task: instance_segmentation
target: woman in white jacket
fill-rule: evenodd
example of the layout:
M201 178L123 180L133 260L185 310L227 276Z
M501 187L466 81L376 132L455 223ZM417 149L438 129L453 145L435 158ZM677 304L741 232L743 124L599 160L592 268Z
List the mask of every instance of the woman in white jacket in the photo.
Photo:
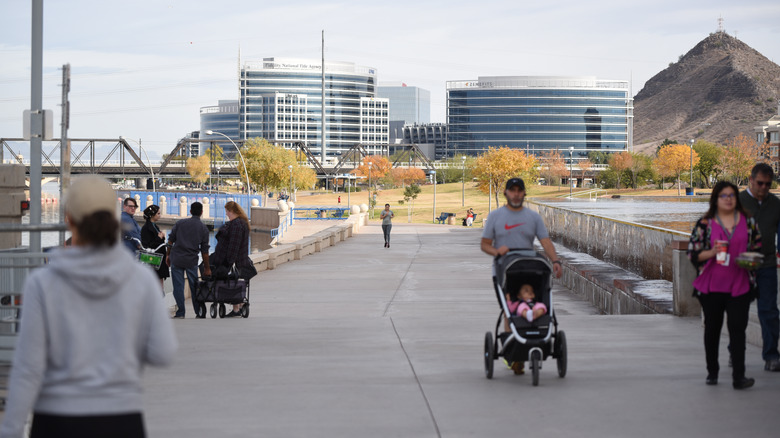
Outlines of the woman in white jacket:
M144 437L141 373L145 364L166 365L172 362L177 346L175 334L165 306L159 295L159 281L151 269L135 260L119 242L119 225L116 193L105 179L95 176L77 178L70 188L65 202L66 220L72 235L73 246L51 251L48 265L31 272L23 288L20 331L10 376L6 410L0 429L0 437L22 437L29 414L33 413L31 437L68 436L91 437Z

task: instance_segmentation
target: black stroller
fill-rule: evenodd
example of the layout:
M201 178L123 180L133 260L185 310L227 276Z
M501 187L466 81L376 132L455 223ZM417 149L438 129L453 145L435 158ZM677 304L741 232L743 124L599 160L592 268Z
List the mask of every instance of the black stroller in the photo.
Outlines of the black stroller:
M565 377L567 368L567 353L565 333L559 330L555 314L551 290L552 274L552 265L533 251L511 251L502 257L497 257L493 268L494 272L493 279L495 291L501 310L495 329L495 340L493 333L487 332L485 336L484 353L485 376L490 380L493 375L494 361L502 356L508 363L529 361L533 376L533 385L538 386L539 372L542 366L542 361L551 356L557 360L558 373L561 378ZM520 287L524 284L529 284L533 287L538 301L544 303L548 309L547 313L530 322L523 317L511 314L504 294L508 292L512 300L516 300ZM499 332L504 317L508 319L509 331Z

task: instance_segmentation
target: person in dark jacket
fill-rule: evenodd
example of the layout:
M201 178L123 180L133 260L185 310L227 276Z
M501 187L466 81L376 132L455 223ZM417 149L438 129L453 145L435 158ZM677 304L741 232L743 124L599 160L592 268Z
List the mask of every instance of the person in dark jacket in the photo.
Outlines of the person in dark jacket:
M230 270L234 264L239 271L248 264L252 263L248 256L249 230L249 223L247 215L235 201L230 201L225 204L226 215L229 220L219 230L216 235L217 242L214 253L210 257L210 261L215 268L214 272L222 271L226 272ZM226 315L226 317L240 316L242 304L235 304L231 312Z
M765 371L780 372L780 353L778 349L778 341L780 337L780 313L777 302L778 290L778 280L776 262L776 248L775 243L777 230L780 223L780 200L773 194L769 192L774 176L773 168L765 163L759 163L754 166L751 172L748 188L740 193L739 198L746 211L756 220L762 237L762 253L764 257L764 262L756 273L758 286L757 311L761 327L763 344L762 349L762 357Z
M150 249L157 249L156 252L163 256L162 262L156 273L161 283L161 287L164 287L164 280L170 276L170 272L165 259L167 256L167 251L165 247L157 248L161 245L165 243L166 236L165 232L160 230L156 223L161 218L161 211L159 206L155 205L151 205L144 210L143 214L146 221L141 230L141 241L144 248Z

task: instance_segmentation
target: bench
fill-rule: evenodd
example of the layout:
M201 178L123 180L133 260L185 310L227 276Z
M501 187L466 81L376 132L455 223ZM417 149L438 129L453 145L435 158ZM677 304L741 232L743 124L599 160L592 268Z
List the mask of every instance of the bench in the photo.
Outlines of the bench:
M442 212L439 217L435 218L438 223L443 224L447 221L448 218L452 216L455 216L455 214L453 213Z

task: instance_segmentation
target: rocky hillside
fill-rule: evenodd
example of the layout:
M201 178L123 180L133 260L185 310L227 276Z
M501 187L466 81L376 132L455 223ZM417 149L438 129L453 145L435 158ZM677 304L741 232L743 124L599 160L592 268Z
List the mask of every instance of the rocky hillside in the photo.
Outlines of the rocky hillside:
M682 141L699 138L723 144L741 132L753 136L753 128L777 114L780 97L780 67L744 43L724 32L717 32L707 37L676 62L650 79L635 97L634 141L635 151L654 152L656 147L666 138Z

